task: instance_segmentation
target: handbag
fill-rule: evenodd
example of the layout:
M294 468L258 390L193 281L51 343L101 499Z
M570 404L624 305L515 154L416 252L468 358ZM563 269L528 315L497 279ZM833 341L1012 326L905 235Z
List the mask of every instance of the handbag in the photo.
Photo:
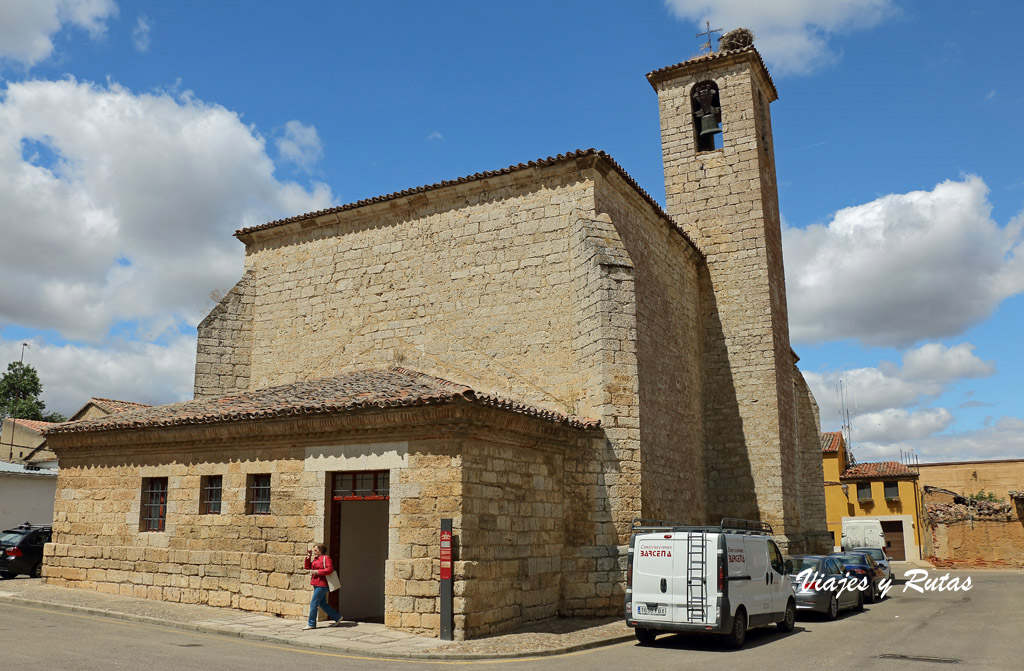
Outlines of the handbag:
M334 591L339 590L341 586L341 582L339 577L336 571L332 571L331 573L326 576L326 581L328 585L330 591Z

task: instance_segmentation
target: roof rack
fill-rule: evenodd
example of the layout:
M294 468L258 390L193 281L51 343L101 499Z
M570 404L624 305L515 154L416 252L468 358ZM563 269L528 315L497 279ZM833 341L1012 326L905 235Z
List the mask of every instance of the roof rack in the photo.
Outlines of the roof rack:
M769 523L756 520L749 520L738 518L723 518L719 526L709 525L693 525L682 522L677 522L654 519L636 518L632 521L631 528L633 533L652 531L671 531L676 532L691 531L714 532L725 532L755 535L774 535L773 528Z
M34 525L29 522L25 522L20 524L13 529L25 531L36 530L41 530L52 531L52 525Z

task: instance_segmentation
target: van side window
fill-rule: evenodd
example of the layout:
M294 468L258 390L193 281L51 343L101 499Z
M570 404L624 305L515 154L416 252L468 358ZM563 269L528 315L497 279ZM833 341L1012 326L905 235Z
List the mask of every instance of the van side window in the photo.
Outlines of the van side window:
M769 560L773 569L780 574L785 574L785 567L782 555L779 549L773 541L769 541L768 546Z

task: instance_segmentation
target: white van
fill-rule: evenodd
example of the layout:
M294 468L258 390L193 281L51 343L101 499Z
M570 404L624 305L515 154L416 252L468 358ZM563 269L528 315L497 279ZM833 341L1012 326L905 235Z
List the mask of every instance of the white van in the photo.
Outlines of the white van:
M885 548L884 534L879 520L871 519L843 519L842 524L842 531L841 546L843 551L847 552L855 548Z
M660 632L699 632L725 635L732 647L742 647L749 628L775 623L784 633L793 630L796 612L795 597L780 549L772 539L771 525L757 521L724 519L720 526L699 527L654 520L636 519L633 523L633 534L629 544L625 609L626 625L634 628L639 644L649 645Z

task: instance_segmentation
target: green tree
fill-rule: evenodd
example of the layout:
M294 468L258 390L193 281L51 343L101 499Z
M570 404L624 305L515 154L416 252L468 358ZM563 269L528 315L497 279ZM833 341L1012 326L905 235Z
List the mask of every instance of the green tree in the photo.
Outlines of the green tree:
M30 365L15 361L8 364L7 371L0 379L0 414L5 418L12 418L54 422L66 421L66 417L56 412L46 412L44 402L38 397L42 394L43 386L35 369Z

